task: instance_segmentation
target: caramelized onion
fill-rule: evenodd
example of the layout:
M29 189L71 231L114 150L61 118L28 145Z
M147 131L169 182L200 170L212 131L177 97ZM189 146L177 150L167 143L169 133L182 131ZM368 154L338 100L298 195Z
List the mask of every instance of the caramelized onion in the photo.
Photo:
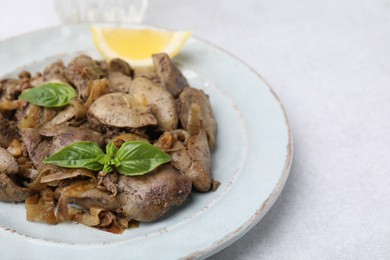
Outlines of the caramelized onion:
M50 224L57 224L56 218L54 213L55 203L54 192L50 189L46 189L37 194L30 197L25 200L26 216L27 220L37 222L42 222Z
M15 157L20 157L22 155L23 151L23 149L21 143L18 139L14 139L7 148L8 152L12 154Z
M122 134L113 138L112 141L113 142L115 146L119 148L124 142L133 141L141 141L149 143L149 140L138 135L130 133L124 133L126 134Z
M36 128L47 122L48 122L54 118L56 114L57 113L55 109L51 108L45 108L37 106L33 104L29 104L27 108L25 109L23 118L20 120L19 125L19 129L28 128Z
M55 167L54 165L47 165L47 166L40 170L37 174L33 176L32 181L33 182L27 183L26 182L26 186L31 189L37 191L45 189L47 186L47 184L45 183L41 183L41 179L43 176L51 174Z
M149 104L144 94L136 93L138 94L130 95L123 95L123 99L129 108L133 108L142 112L146 111L145 112L149 110Z
M41 183L48 183L62 180L72 178L83 176L84 177L89 177L93 179L96 179L94 174L92 171L85 169L78 168L76 169L68 169L58 168L57 172L42 176L40 180Z
M32 179L34 180L30 183L25 184L27 187L33 190L41 190L49 186L54 187L59 186L61 181L73 178L80 177L87 177L91 179L96 183L96 178L93 172L85 169L68 169L57 167L58 166L47 164L49 165L45 165Z
M195 103L192 103L189 110L188 117L187 126L186 128L188 132L191 136L196 135L199 133L201 126L201 110L199 105Z
M83 103L78 100L74 99L70 101L70 105L74 108L74 116L76 120L79 120L85 118L87 114L87 110Z
M40 113L40 107L36 106L37 105L30 104L25 111L24 117L20 120L19 125L19 129L30 128L34 128L38 125Z
M72 220L90 227L95 227L101 230L109 232L116 234L121 234L125 229L129 228L129 222L125 219L116 217L114 213L105 210L100 208L91 207L89 210L84 212L80 210L70 209L72 215L70 220ZM132 227L139 227L139 222L132 222Z
M173 135L170 133L172 132L164 132L154 144L157 147L166 152L167 151L172 147L174 141L173 139Z
M59 126L67 122L72 119L80 120L86 117L87 111L87 110L82 103L78 100L74 99L70 101L70 105L66 107L66 108L62 110L55 116L50 119L44 126L44 128L50 128L54 126Z
M50 127L61 125L73 118L75 117L75 111L74 107L70 106L67 107L59 112L57 112L59 113L44 125L44 128L52 128Z
M186 148L183 145L186 145L188 140L191 136L190 137L189 133L184 130L178 129L179 130L175 130L168 132L164 132L159 138L154 145L166 152L172 152L182 150ZM182 145L178 145L178 140L180 144L181 143L183 144Z
M69 209L68 204L68 200L70 197L74 197L81 193L91 189L95 187L95 183L88 181L80 181L71 184L65 187L62 187L60 191L58 192L62 195L60 195L58 200L57 215L57 221L59 222L63 222L70 221L73 217Z
M177 140L183 142L185 144L187 144L188 139L192 136L186 131L181 129L177 129L172 131L171 132L172 136L173 134L174 140Z
M116 217L115 216L112 212L108 211L102 211L99 215L100 220L99 227L106 227L112 224Z
M43 184L36 180L32 181L34 182L29 183L25 183L25 186L30 189L35 191L39 191L44 189L47 188L47 184ZM39 179L39 178L40 177L36 178ZM38 175L39 177L39 174Z
M19 174L24 177L30 179L30 180L35 178L38 174L38 171L33 168L34 166L33 162L30 159L23 156L22 156L17 159L17 161L19 166L19 170L18 174Z
M4 100L0 101L0 111L6 111L15 110L22 106L22 102L18 100L11 100L13 101L7 100Z
M104 209L95 208L91 208L90 207L89 212L85 212L81 214L77 214L72 217L72 220L76 221L76 222L84 224L84 225L92 227L93 226L98 226L100 223L99 213Z
M85 101L84 106L88 109L93 102L94 101L99 97L108 93L109 91L108 79L99 79L97 80L92 80L88 82L87 90L88 92L88 98L86 102Z
M56 113L57 113L55 109L51 108L43 108L43 115L41 117L41 122L42 124L47 122L51 120L55 117Z

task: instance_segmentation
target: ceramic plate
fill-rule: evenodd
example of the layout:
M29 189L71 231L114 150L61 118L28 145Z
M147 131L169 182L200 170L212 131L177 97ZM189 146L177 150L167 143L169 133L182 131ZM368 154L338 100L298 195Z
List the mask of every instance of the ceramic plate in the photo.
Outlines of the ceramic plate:
M0 238L2 257L22 259L42 259L71 259L75 257L86 259L194 259L204 258L213 254L232 243L243 235L259 221L270 208L282 190L290 168L292 156L291 136L285 113L273 91L256 73L240 61L218 48L193 36L187 43L182 51L174 60L180 67L193 86L204 90L209 96L218 124L217 148L213 153L213 178L222 182L217 191L208 193L194 193L185 204L171 211L161 219L153 223L141 224L139 228L126 230L122 235L116 235L73 223L63 223L54 226L26 221L24 204L0 203ZM67 62L77 54L84 53L101 59L94 47L88 24L76 24L45 29L6 40L0 43L0 76L15 75L23 69L27 69L32 72L41 71L48 64L58 59L62 59Z

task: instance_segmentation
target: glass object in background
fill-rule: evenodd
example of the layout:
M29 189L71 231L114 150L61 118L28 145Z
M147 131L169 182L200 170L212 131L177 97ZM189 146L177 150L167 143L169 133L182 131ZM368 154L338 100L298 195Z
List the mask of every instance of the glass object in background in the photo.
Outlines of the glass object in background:
M61 19L64 23L85 22L117 22L140 23L142 22L148 4L148 0L55 0L55 8Z

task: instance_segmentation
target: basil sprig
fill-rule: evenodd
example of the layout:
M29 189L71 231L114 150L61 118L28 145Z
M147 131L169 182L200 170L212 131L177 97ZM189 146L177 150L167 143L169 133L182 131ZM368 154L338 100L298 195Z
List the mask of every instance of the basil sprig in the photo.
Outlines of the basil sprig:
M114 160L117 159L119 163L118 165L115 164L116 169L121 173L125 175L141 175L150 171L158 166L171 160L170 156L154 146L144 142L140 141L135 141L133 142L126 142L122 144L122 145L116 154Z
M26 90L19 96L19 99L23 99L35 105L45 107L61 107L69 104L71 100L77 96L76 90L72 87L64 83L46 83L46 84Z
M111 142L108 143L106 147L106 152L105 154L96 142L76 142L64 148L58 152L45 159L43 162L66 168L84 168L96 171L102 170L106 173L112 172L115 168L120 174L131 176L142 175L153 170L160 165L169 162L171 159L169 155L156 147L147 143L139 141L124 142L119 149Z

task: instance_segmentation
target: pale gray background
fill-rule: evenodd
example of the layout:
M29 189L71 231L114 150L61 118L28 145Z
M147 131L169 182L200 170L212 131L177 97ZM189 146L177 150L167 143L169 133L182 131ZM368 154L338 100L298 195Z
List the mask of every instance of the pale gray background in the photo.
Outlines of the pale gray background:
M272 209L249 233L232 245L210 258L214 260L225 259L390 259L390 88L390 0L306 0L289 1L275 0L205 1L173 0L165 1L151 0L144 23L180 30L190 30L196 35L225 49L241 59L263 76L279 96L289 116L294 138L294 158L291 173L284 190ZM51 0L18 1L0 0L0 40L5 38L39 28L60 24L60 20L53 9L53 4Z

